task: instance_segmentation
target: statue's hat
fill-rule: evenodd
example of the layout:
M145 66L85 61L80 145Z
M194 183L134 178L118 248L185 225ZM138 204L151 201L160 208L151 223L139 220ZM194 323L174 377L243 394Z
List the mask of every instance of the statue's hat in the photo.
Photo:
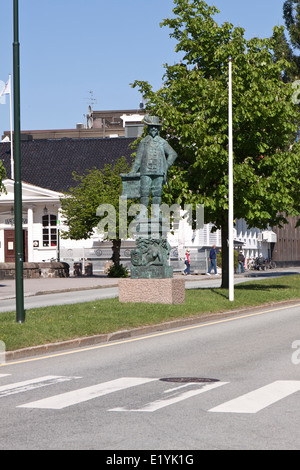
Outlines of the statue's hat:
M150 114L146 114L148 115L145 115L144 120L143 120L146 125L158 126L161 127L162 125L159 120L159 117L157 116L151 116Z

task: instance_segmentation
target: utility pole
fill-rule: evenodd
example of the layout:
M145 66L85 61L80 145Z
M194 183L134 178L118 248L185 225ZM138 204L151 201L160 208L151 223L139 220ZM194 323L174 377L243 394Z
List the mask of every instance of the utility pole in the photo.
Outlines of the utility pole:
M229 62L229 171L229 201L228 224L228 229L229 269L229 300L234 302L234 246L233 233L234 227L233 223L234 219L233 194L233 128L232 105L232 60L230 57Z
M21 157L20 134L20 59L19 28L19 9L18 0L13 0L13 23L14 29L13 56L13 79L14 101L14 174L15 178L14 189L14 203L15 235L15 260L16 312L16 321L21 324L25 322L24 297L23 272L23 238L22 215L22 193L21 170Z

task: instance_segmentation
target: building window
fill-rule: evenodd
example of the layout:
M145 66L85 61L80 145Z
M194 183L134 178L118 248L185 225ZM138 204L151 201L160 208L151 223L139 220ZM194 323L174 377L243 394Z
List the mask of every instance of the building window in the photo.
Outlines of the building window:
M57 246L57 216L52 214L47 214L42 217L43 233L43 247L52 247Z

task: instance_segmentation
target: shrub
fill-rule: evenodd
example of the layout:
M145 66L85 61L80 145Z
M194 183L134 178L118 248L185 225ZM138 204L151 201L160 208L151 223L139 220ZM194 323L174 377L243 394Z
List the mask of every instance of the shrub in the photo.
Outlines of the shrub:
M222 256L221 249L217 255L217 266L220 268L222 268ZM237 250L234 250L234 268L237 269L238 269L238 262L237 257L238 259L238 254Z
M115 264L111 266L108 271L108 277L117 278L126 278L129 276L128 269L121 264L117 265L115 265Z

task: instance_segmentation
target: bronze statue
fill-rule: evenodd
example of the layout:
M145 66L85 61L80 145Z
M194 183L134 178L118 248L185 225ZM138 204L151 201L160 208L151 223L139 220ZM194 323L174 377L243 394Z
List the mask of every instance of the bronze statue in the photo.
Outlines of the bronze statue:
M133 167L129 175L136 174L140 169L140 192L141 196L140 201L144 206L148 207L150 194L152 191L152 204L161 204L161 198L163 185L167 183L167 174L170 167L177 158L177 154L168 143L159 135L161 124L158 117L154 116L146 115L144 121L148 128L148 135L140 142Z
M152 204L160 205L163 186L167 183L167 176L169 168L173 164L177 157L177 153L172 148L159 134L161 126L158 116L150 116L149 114L145 116L144 121L148 128L148 134L140 143L138 147L134 164L131 171L127 174L122 174L123 188L123 196L129 198L139 198L142 205L148 207L150 194L152 193Z
M140 203L144 208L148 208L150 195L152 196L152 205L156 210L152 213L153 219L158 221L156 233L153 233L151 221L143 212L135 219L139 221L139 228L140 238L137 239L137 248L131 252L132 267L131 272L131 277L138 278L161 278L173 276L173 270L168 264L168 259L171 247L167 241L159 206L160 208L163 187L167 182L168 170L177 158L177 154L168 143L159 134L162 125L157 116L148 115L145 116L144 121L148 128L148 134L140 143L138 147L135 160L131 171L127 174L122 174L123 192L122 196L131 199L140 199Z

